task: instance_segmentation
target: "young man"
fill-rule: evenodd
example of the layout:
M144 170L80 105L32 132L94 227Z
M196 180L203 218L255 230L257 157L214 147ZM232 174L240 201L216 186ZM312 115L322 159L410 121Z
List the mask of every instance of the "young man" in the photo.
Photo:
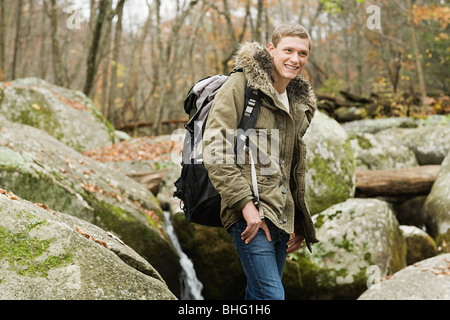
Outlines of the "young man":
M207 121L203 142L204 163L212 183L222 198L221 220L231 236L235 247L240 257L247 280L246 299L284 299L284 290L281 279L287 254L297 251L304 240L311 251L310 244L317 242L314 226L305 199L306 147L302 139L316 110L315 96L308 82L301 77L300 73L305 66L310 52L310 37L306 30L298 24L287 23L281 25L274 31L271 44L266 48L258 43L247 43L242 45L235 58L236 66L244 71L233 73L217 94ZM259 202L254 203L255 193L253 186L251 167L248 161L244 163L236 161L228 134L230 130L236 131L243 114L245 89L246 83L263 97L254 129L256 135L250 138L257 149L252 154L254 158L258 187Z

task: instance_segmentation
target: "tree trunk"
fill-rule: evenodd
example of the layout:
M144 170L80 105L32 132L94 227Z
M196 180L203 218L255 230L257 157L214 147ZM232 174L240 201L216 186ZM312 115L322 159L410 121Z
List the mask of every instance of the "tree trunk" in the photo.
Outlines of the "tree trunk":
M258 0L257 3L257 16L255 32L254 36L254 40L257 42L261 43L262 41L262 19L264 11L264 5L263 0Z
M113 57L113 61L111 73L111 83L109 95L108 99L107 108L108 119L114 127L115 121L115 103L114 103L116 95L117 85L117 67L119 59L119 55L121 42L122 32L122 21L123 11L125 0L121 0L117 5L116 9L117 11L118 20L116 25L114 43Z
M175 76L174 72L170 72L172 67L173 61L179 57L174 57L175 53L174 52L175 46L178 45L179 33L188 15L199 1L197 0L191 0L185 9L181 10L180 14L176 18L173 26L167 40L165 50L162 40L162 29L160 13L161 7L161 1L157 1L156 17L157 19L157 31L158 47L162 51L160 52L159 71L158 69L159 77L159 100L155 111L153 133L157 135L162 134L160 123L163 115L162 111L167 99L170 95L172 89L170 86L172 78L170 78Z
M6 14L5 10L6 10L5 0L0 0L0 81L4 81L6 72L5 73L6 61L5 49L6 39Z
M89 51L87 61L87 67L86 80L84 86L83 92L88 96L90 96L94 86L95 75L96 75L98 68L98 59L99 49L101 38L103 26L106 20L107 16L108 9L110 6L110 0L100 0L99 11L96 22L94 32Z
M21 39L21 20L22 12L23 0L19 0L17 6L17 10L16 31L16 35L14 45L13 61L12 66L12 79L13 81L16 77L16 72L18 55Z
M224 11L219 13L223 15L226 20L227 24L227 30L231 40L231 49L222 61L222 73L227 75L230 71L229 62L233 57L237 51L240 43L242 43L243 38L245 34L247 26L247 19L251 18L250 11L250 3L251 2L247 1L246 8L246 16L242 28L242 32L237 40L236 33L233 26L232 17L230 10L228 6L228 1L224 0L223 3ZM258 22L257 25L253 31L253 37L256 37L256 34L258 34ZM258 18L262 18L262 11L260 14L258 11Z
M416 31L414 26L413 19L412 5L411 0L407 0L408 14L409 19L408 19L411 35L411 44L413 47L414 52L417 71L417 75L419 83L419 87L421 96L422 104L424 103L427 96L423 70L422 65L420 59L420 54L416 35ZM427 110L422 110L425 111Z
M56 0L51 0L51 9L50 13L51 23L52 52L53 64L55 83L56 85L65 87L68 83L67 75L66 70L63 64L58 36L58 17L56 5Z
M436 179L440 169L441 165L428 165L424 166L389 170L376 170L372 171L368 170L356 170L356 197L362 197L387 196L406 196L425 195L429 193L433 184Z
M148 4L148 14L147 19L143 28L141 28L139 36L135 47L133 51L135 53L132 59L129 75L129 78L123 108L124 112L129 109L132 109L132 105L137 103L134 98L138 89L139 68L142 58L144 50L145 40L147 37L153 21L152 16L152 7ZM144 102L143 105L136 111L136 115L145 108L146 104ZM125 119L115 119L115 114L110 116L118 121L114 121L115 125L120 121L124 122ZM135 120L137 121L137 116L135 116ZM155 88L154 84L152 87Z

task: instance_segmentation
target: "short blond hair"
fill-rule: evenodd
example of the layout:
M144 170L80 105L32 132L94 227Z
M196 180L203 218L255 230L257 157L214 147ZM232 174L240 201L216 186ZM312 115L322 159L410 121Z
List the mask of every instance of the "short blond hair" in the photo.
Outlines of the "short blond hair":
M305 28L299 24L297 23L290 22L286 23L283 23L277 27L274 31L272 35L272 42L276 48L277 46L283 37L296 36L302 39L308 39L309 43L309 50L311 50L311 38L309 34Z

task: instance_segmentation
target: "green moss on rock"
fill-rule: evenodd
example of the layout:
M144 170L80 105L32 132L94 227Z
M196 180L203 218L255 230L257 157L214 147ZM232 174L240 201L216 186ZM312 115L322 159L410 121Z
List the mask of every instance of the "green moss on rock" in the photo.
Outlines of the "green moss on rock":
M6 259L11 267L18 275L32 277L47 277L49 269L61 267L61 265L70 264L73 260L72 254L68 253L58 256L47 256L46 254L50 245L54 240L49 240L41 241L31 238L24 232L13 234L3 227L0 227L0 259Z
M333 205L344 201L354 195L354 186L355 164L353 153L349 139L344 144L338 147L327 143L327 152L334 155L340 155L340 157L324 158L320 154L316 154L308 159L307 165L312 182L307 188L305 197L312 214L318 213Z

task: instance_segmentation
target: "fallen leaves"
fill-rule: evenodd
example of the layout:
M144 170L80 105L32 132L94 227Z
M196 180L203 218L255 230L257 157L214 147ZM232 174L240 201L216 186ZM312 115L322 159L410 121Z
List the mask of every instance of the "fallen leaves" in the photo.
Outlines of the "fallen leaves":
M450 261L445 259L443 260L445 264L442 266L424 267L420 268L420 271L425 272L429 271L430 272L434 274L438 279L442 278L446 276L450 276ZM420 263L415 263L417 264L414 264L415 267L420 267Z
M71 169L75 169L75 167L71 164L71 160L69 156L67 156L65 161L66 161L67 166Z
M143 207L139 202L135 200L134 203L137 207L143 211L151 218L155 221L158 222L159 218L155 213L154 210L149 210Z
M38 203L36 203L34 204L46 210L50 210L48 206L44 204Z
M79 100L73 101L61 96L55 92L53 91L50 92L54 95L63 103L70 106L71 107L76 110L84 110L82 111L88 110L87 106L81 101Z
M0 194L3 194L8 198L12 200L19 200L19 199L13 192L2 189L0 189Z
M13 192L6 190L0 188L0 194L2 194L6 196L8 198L12 200L19 200L19 199ZM33 203L37 206L51 212L54 216L57 211L50 209L47 205L39 203Z
M172 151L176 147L176 142L172 141L156 141L150 137L143 137L130 140L131 141L123 141L114 145L90 151L84 153L84 155L92 158L100 162L117 161L140 160L151 160L155 161L160 160L168 160Z
M88 239L100 244L101 245L108 249L110 249L106 243L106 242L99 240L96 239L89 234L83 231L80 227L76 226L76 230L82 235L86 237Z
M123 202L122 196L118 194L113 192L107 191L90 182L84 182L80 183L80 185L83 189L91 193L96 193L103 194L110 197L114 198L120 202Z
M56 211L49 208L50 207L44 204L38 203L34 203L35 205L44 209L50 212L54 215L56 214L57 210Z

